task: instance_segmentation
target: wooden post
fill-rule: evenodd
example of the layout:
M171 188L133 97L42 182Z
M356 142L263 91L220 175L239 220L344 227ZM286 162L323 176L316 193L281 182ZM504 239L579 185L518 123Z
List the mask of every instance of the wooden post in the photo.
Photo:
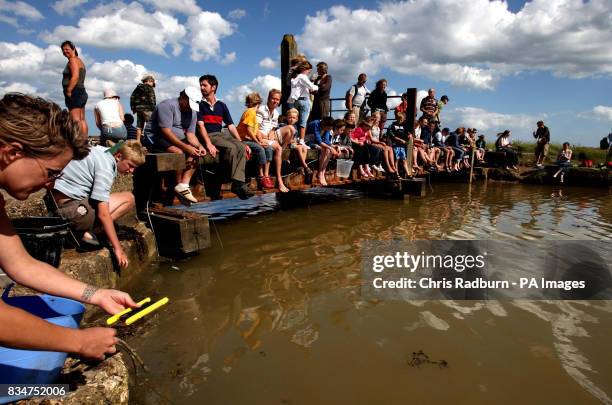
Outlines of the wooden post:
M404 126L405 139L408 139L408 134L414 134L414 126L416 119L416 112L417 90L416 88L407 88L406 95L407 95L407 99L406 122ZM413 168L413 156L414 144L413 140L409 140L407 146L407 161L408 167L410 171L409 175L414 175Z
M287 109L286 107L286 103L291 91L291 85L288 77L291 59L297 56L298 52L297 44L292 34L285 34L281 43L281 81L282 89L281 87L282 94L281 101L282 111L284 115Z

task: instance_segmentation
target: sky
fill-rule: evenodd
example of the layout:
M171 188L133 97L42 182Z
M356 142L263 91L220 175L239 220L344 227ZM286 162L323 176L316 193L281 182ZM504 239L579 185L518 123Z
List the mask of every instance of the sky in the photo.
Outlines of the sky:
M327 61L333 81L332 97L343 97L360 72L367 73L370 90L380 77L388 80L388 94L399 94L407 88L416 87L421 98L428 88L435 88L438 97L446 93L450 99L441 116L445 127L474 127L492 141L496 133L510 128L515 139L530 140L540 118L550 128L552 141L594 146L612 130L612 0L567 0L499 1L479 0L333 1L311 0L302 2L215 0L148 0L104 2L95 0L19 1L0 0L0 94L16 91L43 96L64 106L60 77L66 62L58 45L67 38L75 43L87 68L86 87L90 97L86 108L91 134L95 130L91 111L107 87L115 89L129 112L129 96L145 71L156 74L158 101L175 96L187 85L198 86L198 76L213 73L220 81L218 96L228 104L235 123L239 120L247 93L257 90L264 98L270 88L280 88L280 43L284 34L294 34L300 51L313 63ZM333 106L340 109L342 101Z

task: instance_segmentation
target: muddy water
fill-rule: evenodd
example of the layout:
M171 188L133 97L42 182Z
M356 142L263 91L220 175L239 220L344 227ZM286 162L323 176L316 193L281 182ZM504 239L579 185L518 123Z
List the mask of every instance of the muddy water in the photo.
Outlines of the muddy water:
M237 404L373 404L438 403L612 403L612 351L609 344L612 327L612 301L569 302L539 301L474 301L368 302L359 297L360 242L365 239L534 239L563 239L572 238L610 240L612 236L612 198L608 190L556 188L498 184L487 184L469 190L463 185L436 185L426 198L397 201L352 198L342 201L233 220L217 221L213 248L189 262L163 264L139 281L139 295L170 296L171 304L146 326L147 333L130 340L152 370L146 382L131 396L134 403L163 403L160 394L178 403ZM433 361L446 360L447 368L430 362L411 368L409 362L420 349Z

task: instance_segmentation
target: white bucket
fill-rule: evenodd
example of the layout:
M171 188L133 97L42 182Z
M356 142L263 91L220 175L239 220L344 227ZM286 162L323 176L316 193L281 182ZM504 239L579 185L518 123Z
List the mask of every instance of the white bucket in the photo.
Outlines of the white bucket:
M336 164L336 172L338 177L348 178L350 176L352 167L353 166L353 162L352 160L344 159L337 159Z

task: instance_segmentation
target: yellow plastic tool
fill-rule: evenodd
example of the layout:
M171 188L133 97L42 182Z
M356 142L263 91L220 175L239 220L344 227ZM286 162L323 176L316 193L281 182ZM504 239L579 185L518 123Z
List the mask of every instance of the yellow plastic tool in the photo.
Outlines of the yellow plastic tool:
M152 312L164 305L168 303L169 301L168 297L164 297L155 303L149 306L143 310L133 315L127 319L125 323L126 325L130 325L139 319Z
M114 315L110 317L106 320L107 325L111 325L115 323L124 315L132 311L133 309L131 308L127 308L119 313ZM150 296L137 303L139 306L149 302L151 301L151 300Z

